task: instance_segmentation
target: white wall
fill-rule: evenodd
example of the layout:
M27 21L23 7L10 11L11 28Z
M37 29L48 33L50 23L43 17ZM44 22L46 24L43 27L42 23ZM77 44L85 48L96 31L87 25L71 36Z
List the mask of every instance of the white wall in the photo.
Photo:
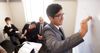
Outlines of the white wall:
M54 3L58 3L62 5L64 14L64 20L63 25L64 31L66 35L66 36L70 36L73 32L74 34L75 21L76 13L77 5L77 1L73 0L74 1L70 1L66 0L67 1L54 1Z
M10 6L9 4L12 16L12 18L13 22L20 31L25 23L25 22L24 9L22 3L23 2L18 1L20 2L10 2Z
M81 44L75 48L75 50L76 52L74 53L100 53L100 0L78 0L77 16L76 23L75 32L79 31L79 28L81 19L85 18L84 17L89 15L93 17L93 20L90 22L89 23L88 32L84 38L85 41Z
M5 17L9 16L7 17L11 17L13 24L15 24L16 28L17 27L20 31L25 23L24 11L23 7L22 2L8 2L10 3L4 2L0 2L0 29L1 31L4 27L5 23L4 18L5 20Z
M10 10L7 3L5 2L0 2L0 29L1 31L4 27L5 23L4 18L5 20L5 17L9 16L7 17L11 17Z

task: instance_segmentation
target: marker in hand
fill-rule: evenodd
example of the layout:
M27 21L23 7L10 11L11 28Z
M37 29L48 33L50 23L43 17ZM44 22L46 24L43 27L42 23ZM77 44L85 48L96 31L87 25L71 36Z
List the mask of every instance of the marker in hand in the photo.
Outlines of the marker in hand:
M88 30L88 26L87 22L90 20L92 20L92 16L89 16L84 19L82 21L80 25L81 25L80 32L81 37L84 37Z

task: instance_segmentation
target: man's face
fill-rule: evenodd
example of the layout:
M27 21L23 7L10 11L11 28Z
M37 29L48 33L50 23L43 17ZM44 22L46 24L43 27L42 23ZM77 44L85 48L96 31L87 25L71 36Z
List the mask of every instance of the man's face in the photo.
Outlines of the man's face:
M52 22L56 25L58 25L56 26L62 25L63 21L63 16L64 14L61 9L54 17L54 18L51 19L51 23Z
M39 18L39 22L42 23L44 22L43 18Z
M9 25L10 23L11 25L11 20L9 20L5 22Z
M36 25L35 24L31 24L30 27L30 29L32 29L36 28Z

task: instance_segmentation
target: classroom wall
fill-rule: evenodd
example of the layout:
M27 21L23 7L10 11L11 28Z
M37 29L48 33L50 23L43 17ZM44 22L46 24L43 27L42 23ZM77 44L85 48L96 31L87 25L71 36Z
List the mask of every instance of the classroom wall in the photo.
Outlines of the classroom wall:
M21 1L13 1L15 2L10 2L10 6L9 4L12 16L13 23L15 24L17 28L21 31L22 28L25 23L25 18L23 5Z
M5 17L10 16L8 17L12 17L10 11L9 7L7 2L4 2L0 1L0 30L2 30L5 24L5 20L4 22Z
M9 0L9 2L5 1L0 1L0 30L2 30L5 24L4 19L4 18L8 16L9 17L11 17L13 24L21 31L22 28L25 23L24 9L22 4L21 0Z

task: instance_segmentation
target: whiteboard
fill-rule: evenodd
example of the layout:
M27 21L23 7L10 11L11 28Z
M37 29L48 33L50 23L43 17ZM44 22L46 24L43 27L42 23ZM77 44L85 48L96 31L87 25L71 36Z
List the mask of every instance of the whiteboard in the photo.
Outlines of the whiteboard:
M84 38L85 41L76 47L75 47L73 52L76 53L100 53L100 0L78 0L78 4L77 8L78 6L77 11L76 21L75 32L78 32L80 27L80 23L83 18L90 15L91 16L93 16L93 20L88 23L89 27L88 25L88 31L85 37Z

